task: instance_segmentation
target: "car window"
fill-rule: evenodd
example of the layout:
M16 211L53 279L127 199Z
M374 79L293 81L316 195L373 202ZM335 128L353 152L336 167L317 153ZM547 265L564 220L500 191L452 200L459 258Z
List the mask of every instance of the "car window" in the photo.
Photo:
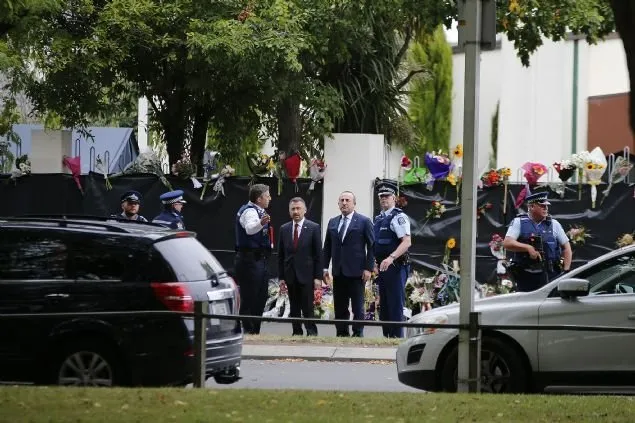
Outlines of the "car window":
M170 265L175 274L178 281L195 281L208 280L213 278L215 274L225 272L221 264L215 258L196 238L190 237L184 238L174 238L156 243L155 248L161 253L163 257Z
M140 263L145 260L143 247L135 243L133 239L127 237L104 235L97 236L93 235L73 234L72 239L73 249L72 254L72 272L77 280L90 280L94 281L109 280L138 281Z
M50 280L71 279L67 272L68 268L69 249L63 234L52 232L38 232L26 230L3 230L0 242L0 279L9 280L13 279L26 280Z
M606 261L592 268L580 273L577 277L588 280L590 284L590 295L616 294L635 293L635 254L629 253Z

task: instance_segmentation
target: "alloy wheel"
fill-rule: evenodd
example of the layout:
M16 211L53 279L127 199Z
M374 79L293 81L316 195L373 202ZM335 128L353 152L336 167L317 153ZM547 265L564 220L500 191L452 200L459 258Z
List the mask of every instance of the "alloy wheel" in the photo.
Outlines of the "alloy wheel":
M111 366L102 356L95 352L87 351L80 351L67 356L62 363L60 369L58 376L58 384L65 386L91 386L96 387L109 386L113 386L113 371Z

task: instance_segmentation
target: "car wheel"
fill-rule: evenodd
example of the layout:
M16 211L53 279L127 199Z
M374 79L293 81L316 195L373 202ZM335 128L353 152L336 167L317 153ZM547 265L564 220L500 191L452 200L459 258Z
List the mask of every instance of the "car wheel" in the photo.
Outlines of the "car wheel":
M219 384L232 384L239 381L241 379L240 374L240 367L234 367L227 370L217 374L214 377L215 382Z
M111 347L102 343L86 341L64 346L56 356L52 366L51 379L54 384L62 386L80 386L103 387L118 385L122 380L122 367L116 354Z
M481 345L481 392L492 393L519 393L527 391L529 376L521 358L515 349L508 344L496 338L483 338ZM457 392L458 366L458 344L452 349L441 370L441 387L444 392Z

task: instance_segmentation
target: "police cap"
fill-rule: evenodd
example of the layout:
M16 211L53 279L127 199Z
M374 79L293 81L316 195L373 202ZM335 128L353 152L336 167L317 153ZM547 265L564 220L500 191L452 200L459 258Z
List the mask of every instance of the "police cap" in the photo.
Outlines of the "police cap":
M548 192L538 192L540 193L535 193L527 196L525 200L528 204L550 205L551 204L548 200Z
M137 191L126 191L121 197L121 202L140 203L142 198L141 194Z
M161 195L160 198L163 204L171 204L180 203L185 204L186 202L183 198L184 191L182 190L173 190L175 191L170 191Z
M397 190L395 185L389 182L381 182L378 186L378 194L379 196L396 195Z

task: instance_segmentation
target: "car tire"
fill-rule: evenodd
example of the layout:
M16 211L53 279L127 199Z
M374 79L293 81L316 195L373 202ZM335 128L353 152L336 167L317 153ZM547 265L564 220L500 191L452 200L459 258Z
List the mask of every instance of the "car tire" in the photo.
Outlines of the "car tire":
M124 366L115 349L110 345L98 340L88 340L73 341L57 349L50 363L48 375L49 384L64 386L79 386L102 387L125 385L125 379Z
M225 385L226 384L232 384L237 382L241 379L240 374L240 367L234 367L213 376L216 383Z
M497 338L485 337L481 343L481 392L494 393L522 393L528 391L529 374L520 355L510 344ZM458 358L458 343L452 349L441 369L440 378L440 387L443 392L457 392Z

